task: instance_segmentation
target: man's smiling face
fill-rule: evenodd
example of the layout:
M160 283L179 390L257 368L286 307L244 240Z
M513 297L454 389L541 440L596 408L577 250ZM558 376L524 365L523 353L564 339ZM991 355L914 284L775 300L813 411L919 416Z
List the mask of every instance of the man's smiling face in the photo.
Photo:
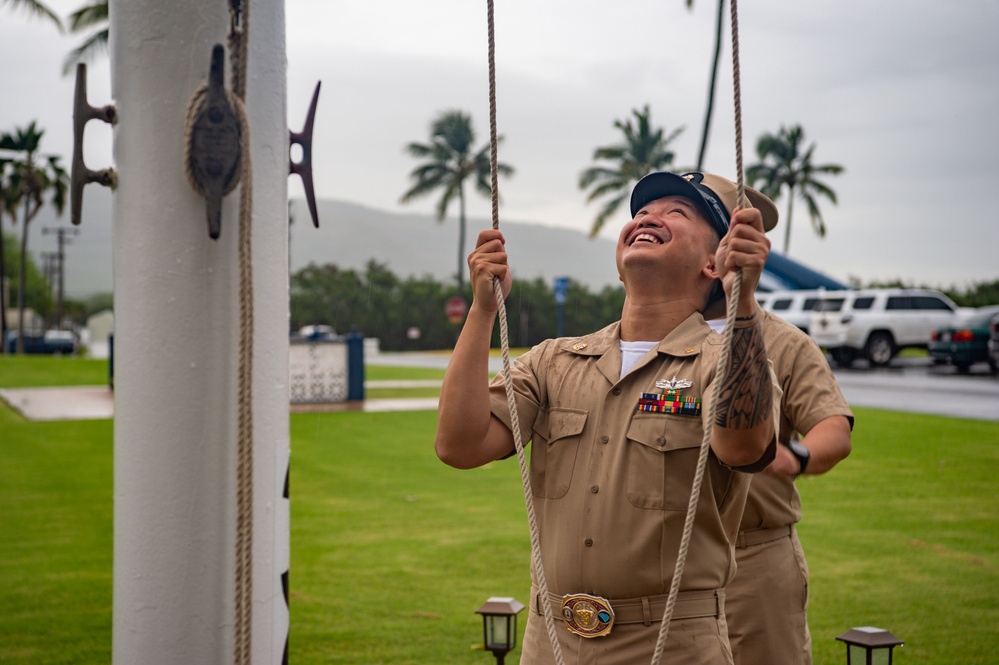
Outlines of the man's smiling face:
M703 259L717 247L718 240L717 236L693 202L682 196L668 196L651 202L639 209L634 218L622 227L617 246L617 266L623 277L630 268L642 266L651 267L648 263L668 262L694 269L693 265L701 265Z

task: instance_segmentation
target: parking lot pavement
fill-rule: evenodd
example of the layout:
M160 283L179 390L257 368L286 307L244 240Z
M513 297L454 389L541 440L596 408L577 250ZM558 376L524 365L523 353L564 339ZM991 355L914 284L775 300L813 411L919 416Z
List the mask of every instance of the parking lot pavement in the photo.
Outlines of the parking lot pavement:
M941 373L925 365L909 365L876 370L860 369L834 369L834 374L849 405L899 411L995 421L999 421L999 377L984 375L967 376Z
M365 356L365 364L405 367L414 367L438 369L446 369L450 360L450 353L438 352L382 352ZM491 356L489 360L489 371L494 373L502 370L503 365L501 356Z
M354 401L331 403L303 404L295 404L291 406L291 413L328 412L359 411L364 412L382 412L403 411L436 410L438 406L438 398L434 397L427 398L399 398L369 399Z

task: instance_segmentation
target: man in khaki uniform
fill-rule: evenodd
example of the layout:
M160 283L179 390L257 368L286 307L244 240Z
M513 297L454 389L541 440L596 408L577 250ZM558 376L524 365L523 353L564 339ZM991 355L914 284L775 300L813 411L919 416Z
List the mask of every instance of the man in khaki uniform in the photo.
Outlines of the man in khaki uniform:
M763 473L753 476L736 546L737 574L726 590L729 634L736 665L811 665L811 641L807 623L808 569L794 525L801 519L801 501L793 480L800 474L824 474L850 453L853 417L823 354L814 341L797 327L767 312L762 322L767 351L782 389L777 458ZM713 328L723 314L723 306L713 305L705 314ZM804 441L795 439L800 432Z
M518 359L512 371L522 438L531 441L531 475L544 567L561 648L567 663L629 664L651 660L672 577L698 451L713 395L719 404L685 572L666 647L665 662L731 664L724 608L724 589L734 574L733 548L748 489L749 472L764 468L774 457L773 393L754 291L770 248L763 231L776 223L776 207L756 191L748 192L754 207L736 211L730 222L725 210L735 210L735 185L717 175L656 173L641 180L632 193L632 220L621 229L615 258L627 295L620 322L581 338L548 340ZM435 450L442 461L459 468L472 468L510 455L514 449L510 415L500 379L487 386L489 344L497 307L491 283L495 276L507 294L511 280L501 233L483 230L468 261L475 296L442 385ZM737 267L744 272L727 375L714 376L721 342L700 316L720 274L728 291ZM554 663L540 611L545 600L534 590L521 663ZM724 265L714 263L719 238L727 235L728 250Z

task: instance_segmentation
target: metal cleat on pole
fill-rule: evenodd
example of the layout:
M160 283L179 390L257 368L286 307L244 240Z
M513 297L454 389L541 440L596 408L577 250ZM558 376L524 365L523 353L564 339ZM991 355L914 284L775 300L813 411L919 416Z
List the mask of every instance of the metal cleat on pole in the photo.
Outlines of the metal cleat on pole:
M320 80L315 88L307 115L304 128L301 132L289 131L289 151L292 145L299 145L303 153L300 161L296 162L289 156L289 175L294 174L301 176L310 213L315 227L319 227L318 215L313 183L312 164L312 153L313 129L321 82Z
M71 223L77 226L81 223L83 188L88 184L96 182L106 187L115 188L117 184L117 175L114 169L110 167L96 172L86 167L83 157L83 140L86 123L93 119L98 119L113 125L117 122L116 108L111 104L99 108L91 106L87 100L87 88L86 65L80 62L77 69L73 119L74 123L74 149L71 170Z

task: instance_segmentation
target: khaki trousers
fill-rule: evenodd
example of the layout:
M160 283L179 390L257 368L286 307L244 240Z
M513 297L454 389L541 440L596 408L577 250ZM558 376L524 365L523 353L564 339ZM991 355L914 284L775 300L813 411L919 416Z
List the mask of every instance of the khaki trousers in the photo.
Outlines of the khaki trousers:
M741 533L736 550L737 571L734 579L726 589L726 611L731 646L735 665L812 665L811 640L807 624L808 584L808 569L801 546L793 526Z

